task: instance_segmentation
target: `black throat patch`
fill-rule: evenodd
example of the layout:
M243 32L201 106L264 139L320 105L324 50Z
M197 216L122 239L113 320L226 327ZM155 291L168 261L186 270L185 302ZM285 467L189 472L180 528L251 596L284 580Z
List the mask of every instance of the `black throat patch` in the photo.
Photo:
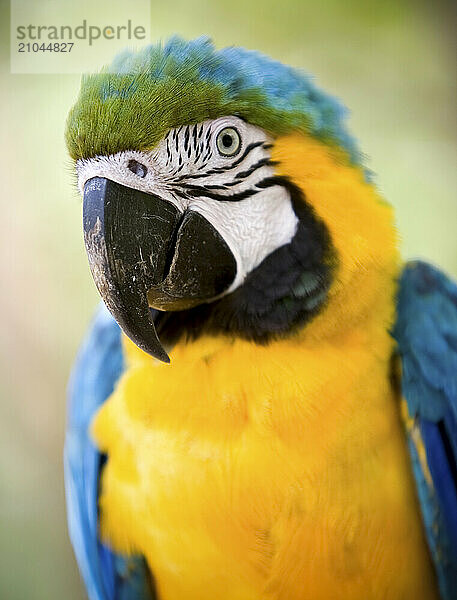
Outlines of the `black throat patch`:
M165 346L172 346L180 339L194 340L205 334L237 337L263 344L275 339L285 337L294 333L313 318L321 309L327 299L327 295L337 263L335 252L326 226L317 216L300 189L284 177L271 177L266 184L280 184L288 190L298 222L296 233L290 243L279 248L266 257L246 278L241 286L219 300L183 311L157 312L155 320L158 335Z

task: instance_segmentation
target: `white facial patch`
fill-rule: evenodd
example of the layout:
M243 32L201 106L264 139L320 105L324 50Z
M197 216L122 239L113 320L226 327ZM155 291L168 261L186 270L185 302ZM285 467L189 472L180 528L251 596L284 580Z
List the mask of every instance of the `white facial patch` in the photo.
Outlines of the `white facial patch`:
M288 191L274 177L274 165L270 158L271 140L263 130L235 117L222 118L171 130L152 152L126 151L111 155L79 160L76 165L79 190L83 193L85 182L94 177L104 177L120 184L152 194L170 202L181 211L192 210L201 214L212 224L230 248L237 262L237 276L226 293L232 291L242 284L246 276L276 249L290 242L296 231L298 220L293 209Z

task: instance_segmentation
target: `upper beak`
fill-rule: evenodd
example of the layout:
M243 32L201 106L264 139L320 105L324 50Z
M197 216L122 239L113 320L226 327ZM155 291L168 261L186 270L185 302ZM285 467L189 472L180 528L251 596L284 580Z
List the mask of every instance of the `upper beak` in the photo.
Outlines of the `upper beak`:
M159 197L131 188L101 177L94 177L86 182L84 189L83 216L84 238L92 274L99 292L108 308L127 336L142 349L165 363L170 360L158 338L149 306L162 310L182 310L215 298L228 288L236 276L236 261L227 244L213 226L199 213L189 210L182 212L170 202Z

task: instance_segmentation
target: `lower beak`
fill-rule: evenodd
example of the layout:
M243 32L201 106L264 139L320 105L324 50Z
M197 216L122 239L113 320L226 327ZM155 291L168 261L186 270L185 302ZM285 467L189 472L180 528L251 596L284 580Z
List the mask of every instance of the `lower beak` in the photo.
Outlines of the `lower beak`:
M128 337L143 350L160 360L169 363L169 358L158 338L149 307L161 310L183 310L211 300L225 292L236 277L236 261L227 244L213 226L199 213L189 210L182 212L169 201L100 177L95 177L86 182L84 188L83 221L85 244L92 274L98 290L110 312Z

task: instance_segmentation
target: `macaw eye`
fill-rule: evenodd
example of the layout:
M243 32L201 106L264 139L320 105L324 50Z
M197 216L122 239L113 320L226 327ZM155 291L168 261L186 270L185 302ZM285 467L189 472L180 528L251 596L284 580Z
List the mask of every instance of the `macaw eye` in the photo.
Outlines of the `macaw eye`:
M238 132L235 128L231 127L226 127L219 132L216 140L217 148L220 154L224 156L234 156L239 150L241 146L241 140L240 136Z
M128 162L127 168L131 171L138 176L142 178L144 178L146 175L148 171L147 167L141 163L133 159Z

